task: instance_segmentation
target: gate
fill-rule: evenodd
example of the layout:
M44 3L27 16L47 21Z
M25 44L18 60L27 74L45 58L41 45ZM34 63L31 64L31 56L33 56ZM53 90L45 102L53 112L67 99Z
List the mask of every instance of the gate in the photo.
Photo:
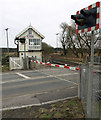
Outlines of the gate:
M23 69L23 59L19 57L10 57L9 60L10 70L19 69Z

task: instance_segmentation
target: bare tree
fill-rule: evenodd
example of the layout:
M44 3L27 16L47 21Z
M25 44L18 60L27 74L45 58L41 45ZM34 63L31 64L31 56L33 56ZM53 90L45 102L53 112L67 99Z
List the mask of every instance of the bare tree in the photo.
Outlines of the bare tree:
M66 23L65 22L61 23L60 27L61 29L61 33L60 40L62 44L64 53L65 56L67 52L67 48L71 48L72 51L78 58L80 53L82 58L84 55L84 51L86 48L86 51L89 55L90 57L91 49L91 35L90 31L89 33L80 34L76 34L76 29L75 24L73 24L70 26ZM99 35L99 31L95 31L95 34L94 45L96 45L99 38L98 35Z
M62 44L64 54L65 56L67 52L66 49L67 47L69 42L67 41L66 36L68 30L67 27L68 29L68 24L66 23L61 23L60 27L62 31L61 32L60 40Z
M70 26L66 23L61 23L60 28L62 29L61 34L60 40L62 44L64 52L64 56L65 54L66 56L67 48L71 48L71 49L76 56L79 57L78 54L79 54L79 50L76 48L79 48L83 46L81 43L80 38L79 40L80 37L76 35L75 30L75 24L73 28L73 26Z
M90 57L91 53L91 32L87 33L85 33L78 36L80 36L80 40L84 42L84 44L83 48L87 50L86 51ZM94 47L97 47L98 42L99 38L99 31L94 31L95 36L94 41Z

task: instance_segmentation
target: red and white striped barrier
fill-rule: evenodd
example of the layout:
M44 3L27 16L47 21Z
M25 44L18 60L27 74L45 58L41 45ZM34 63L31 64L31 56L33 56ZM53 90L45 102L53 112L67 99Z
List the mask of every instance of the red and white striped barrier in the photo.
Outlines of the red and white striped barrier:
M56 67L64 68L77 71L80 69L76 67L72 67L60 65L57 64L45 63L37 61L31 60L31 62L38 63L38 64L47 65L51 66Z

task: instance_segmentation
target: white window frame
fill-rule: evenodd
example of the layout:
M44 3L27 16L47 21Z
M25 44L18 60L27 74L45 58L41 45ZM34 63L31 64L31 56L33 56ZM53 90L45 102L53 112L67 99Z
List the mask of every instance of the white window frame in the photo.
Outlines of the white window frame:
M41 40L36 38L31 39L33 38L29 38L29 50L41 50ZM40 41L39 44L38 43L37 45L38 41ZM34 43L34 41L35 41L35 42Z

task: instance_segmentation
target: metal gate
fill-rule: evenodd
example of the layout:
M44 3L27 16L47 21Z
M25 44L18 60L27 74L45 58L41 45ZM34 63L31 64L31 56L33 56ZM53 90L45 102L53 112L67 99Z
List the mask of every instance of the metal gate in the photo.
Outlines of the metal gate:
M9 60L10 70L19 69L23 69L23 59L19 57L10 57Z

